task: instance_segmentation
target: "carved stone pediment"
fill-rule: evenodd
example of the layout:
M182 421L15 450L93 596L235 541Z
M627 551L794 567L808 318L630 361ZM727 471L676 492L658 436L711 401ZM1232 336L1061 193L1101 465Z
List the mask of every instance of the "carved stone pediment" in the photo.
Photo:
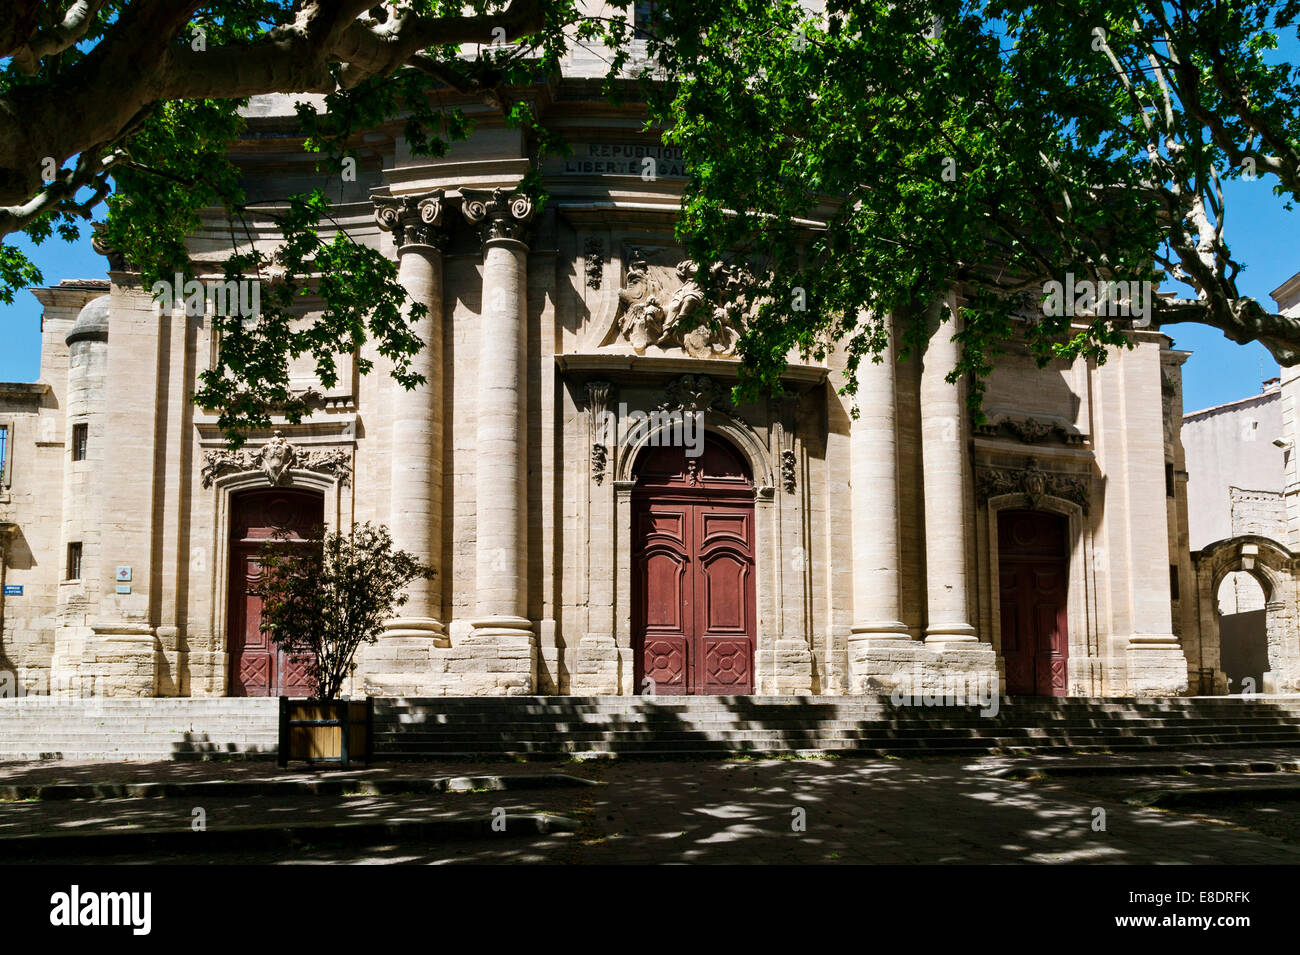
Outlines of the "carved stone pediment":
M1023 494L1030 508L1037 508L1043 497L1055 497L1077 504L1086 515L1090 505L1089 481L1087 476L1046 471L1041 468L1036 458L1029 458L1023 468L1002 468L976 467L976 492L979 503L986 503L990 499L1001 495L1018 493Z
M717 263L708 268L714 292L707 296L700 280L700 265L689 259L681 259L671 266L664 261L670 249L648 254L635 248L628 255L624 282L618 293L619 303L617 319L606 344L628 346L637 354L645 354L648 350L666 352L683 351L695 358L733 357L753 303L743 300L741 292L743 274L738 267Z
M289 442L280 431L276 431L270 440L260 447L232 451L227 449L211 450L205 452L201 476L204 488L210 488L216 479L225 474L261 471L271 485L280 486L289 483L291 470L311 471L331 475L342 485L347 485L351 474L350 456L346 450L339 448L302 449Z

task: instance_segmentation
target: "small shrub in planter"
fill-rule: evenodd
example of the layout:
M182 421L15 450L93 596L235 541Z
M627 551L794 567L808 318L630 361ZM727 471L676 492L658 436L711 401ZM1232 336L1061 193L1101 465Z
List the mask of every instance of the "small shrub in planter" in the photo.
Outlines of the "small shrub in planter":
M268 541L259 556L264 577L258 591L263 600L261 629L286 652L305 659L314 692L309 700L281 700L280 760L346 761L369 753L369 708L366 702L339 700L339 692L356 668L355 656L361 645L376 643L385 623L407 602L406 588L414 579L431 577L434 571L407 552L395 549L386 527L364 523L344 532L328 532L318 527L304 541Z

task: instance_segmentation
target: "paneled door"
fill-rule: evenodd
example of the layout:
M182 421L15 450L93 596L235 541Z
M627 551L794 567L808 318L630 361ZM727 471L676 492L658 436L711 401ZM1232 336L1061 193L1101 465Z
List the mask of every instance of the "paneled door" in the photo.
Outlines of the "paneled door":
M320 494L306 491L269 489L241 493L233 500L230 553L228 633L229 659L229 696L307 696L313 691L307 673L307 659L283 653L261 630L261 598L258 594L261 571L259 553L262 545L282 531L288 534L288 540L300 540L323 521L323 499Z
M1066 519L1058 515L1032 511L1004 511L999 514L999 588L1002 653L1004 657L1007 695L1064 696L1068 693L1068 634L1067 621L1068 563Z
M753 489L743 459L721 440L711 439L697 458L688 458L681 448L649 449L640 463L633 507L634 641L636 692L664 694L749 694L754 689L754 652L756 639Z

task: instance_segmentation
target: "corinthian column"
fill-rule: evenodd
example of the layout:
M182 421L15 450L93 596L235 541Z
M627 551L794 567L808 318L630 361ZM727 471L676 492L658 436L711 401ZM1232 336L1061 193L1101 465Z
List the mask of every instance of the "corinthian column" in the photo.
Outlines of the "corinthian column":
M532 624L527 615L526 520L526 409L525 330L527 264L526 227L534 212L533 202L526 196L498 188L491 192L462 189L464 215L469 223L480 228L483 244L483 301L479 332L477 380L476 617L470 621L475 636L488 635L506 639L532 637Z
M960 344L953 339L958 330L958 317L953 302L935 304L926 315L933 331L923 361L920 389L926 568L927 611L926 644L941 650L947 645L978 643L977 635L968 618L968 572L967 559L972 521L965 488L969 452L965 424L967 418L963 386L944 380L959 360ZM939 324L941 307L951 311L947 323Z
M376 217L380 226L393 234L398 248L398 280L409 295L408 320L411 306L423 305L425 315L412 321L412 328L424 346L411 360L411 371L422 375L426 383L409 390L393 384L391 470L391 532L395 545L436 570L431 579L418 579L409 585L402 617L388 621L383 643L400 658L392 661L401 671L418 662L418 653L434 645L445 645L441 595L443 402L442 397L443 282L442 261L444 201L442 189L423 194L398 198L376 197Z

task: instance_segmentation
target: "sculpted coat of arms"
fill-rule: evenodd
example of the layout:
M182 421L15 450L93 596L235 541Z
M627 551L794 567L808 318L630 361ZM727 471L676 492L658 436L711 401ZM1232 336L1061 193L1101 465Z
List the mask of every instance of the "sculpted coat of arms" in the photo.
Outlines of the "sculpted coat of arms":
M671 269L648 264L640 250L634 250L628 261L625 284L619 291L618 333L638 355L650 348L667 350L679 348L696 358L733 357L747 319L757 305L745 296L747 274L740 267L716 263L709 268L711 294L706 294L704 284L700 280L699 264L686 258Z

